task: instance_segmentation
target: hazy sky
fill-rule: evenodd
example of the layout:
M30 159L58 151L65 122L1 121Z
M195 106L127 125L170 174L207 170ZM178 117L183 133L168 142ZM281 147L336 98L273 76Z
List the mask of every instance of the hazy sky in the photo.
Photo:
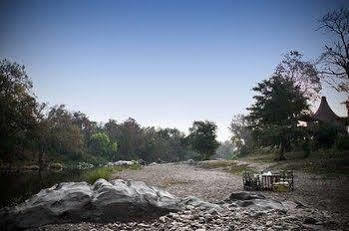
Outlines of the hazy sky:
M239 113L245 113L247 108L252 102L253 93L251 89L257 82L270 76L284 53L291 49L301 50L306 57L312 59L319 55L323 44L324 35L316 31L316 20L329 10L345 6L348 1L245 1L164 0L160 1L149 0L97 1L55 1L51 0L31 1L7 1L2 0L0 4L0 29L1 33L0 58L7 58L25 65L34 83L35 91L39 99L51 105L65 103L70 110L86 112L90 119L105 122L110 118L122 121L129 117L135 118L140 124L165 127L176 127L186 132L194 120L210 120L216 122L219 128L218 135L219 140L228 139L230 135L228 127L233 115ZM339 105L343 97L326 90L322 93L327 96L329 103L340 116L345 114L344 105Z

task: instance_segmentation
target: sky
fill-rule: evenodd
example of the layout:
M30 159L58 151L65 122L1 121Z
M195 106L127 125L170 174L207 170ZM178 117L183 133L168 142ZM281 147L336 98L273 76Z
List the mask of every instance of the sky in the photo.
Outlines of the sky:
M136 119L141 125L148 126L177 128L186 133L194 120L212 120L218 125L218 138L221 142L230 138L230 133L228 127L233 116L240 113L247 113L246 108L252 104L253 87L262 80L270 77L284 54L293 49L301 51L307 59L313 60L320 55L327 36L316 30L318 19L328 11L349 5L346 0L290 1L239 1L227 0L215 1L193 0L160 1L152 0L75 1L63 0L19 1L1 0L0 5L0 58L6 58L24 65L34 84L34 90L39 100L53 105L65 104L69 110L85 112L91 120L106 122L111 118L121 122L129 117ZM340 104L345 98L326 87L321 94L327 96L329 104L337 114L342 116L346 115L345 106ZM318 104L314 103L314 111Z

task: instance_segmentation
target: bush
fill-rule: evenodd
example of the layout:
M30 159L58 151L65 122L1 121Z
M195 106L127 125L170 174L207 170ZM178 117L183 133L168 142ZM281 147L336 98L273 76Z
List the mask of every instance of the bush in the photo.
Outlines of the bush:
M349 150L349 135L345 135L347 136L339 136L336 140L336 148L339 150Z
M88 172L84 175L84 179L89 183L92 184L99 179L102 178L106 180L110 180L111 177L114 171L116 171L117 170L113 167L101 167L103 168L98 168Z
M320 124L315 128L314 133L314 140L315 148L330 148L334 145L339 133L338 127L328 124Z
M137 170L141 168L142 167L138 164L132 164L134 165L122 166L114 166L97 168L87 172L83 177L88 183L92 184L99 179L102 178L106 180L110 180L112 176L113 173L127 169Z

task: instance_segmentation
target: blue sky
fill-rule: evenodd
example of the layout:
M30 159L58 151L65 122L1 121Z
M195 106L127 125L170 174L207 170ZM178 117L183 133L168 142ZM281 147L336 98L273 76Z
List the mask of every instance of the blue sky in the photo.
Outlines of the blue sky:
M228 127L233 115L246 112L246 108L252 103L253 93L251 89L256 83L270 76L281 59L283 54L292 49L296 49L304 53L306 58L312 59L318 56L324 43L325 36L316 30L316 20L330 10L348 5L346 0L328 1L205 1L201 0L163 1L148 0L98 1L5 1L0 2L0 27L1 31L0 58L7 58L25 65L34 83L35 91L39 99L52 105L64 103L69 109L84 112L93 120L106 122L110 118L120 121L133 116L141 125L168 127L177 127L185 133L194 120L210 120L216 122L219 128L218 135L220 141L230 138ZM345 115L344 106L338 104L345 98L326 89L322 93L327 96L329 103L339 115Z

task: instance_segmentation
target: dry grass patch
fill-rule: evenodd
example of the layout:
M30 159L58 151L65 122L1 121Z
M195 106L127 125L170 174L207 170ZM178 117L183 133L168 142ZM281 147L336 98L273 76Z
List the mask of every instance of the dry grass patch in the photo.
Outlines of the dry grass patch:
M245 171L256 172L256 170L248 165L249 164L242 164L237 162L233 160L210 160L208 161L203 161L198 164L198 166L203 168L210 169L220 168L224 170L233 174L237 174L240 175Z

